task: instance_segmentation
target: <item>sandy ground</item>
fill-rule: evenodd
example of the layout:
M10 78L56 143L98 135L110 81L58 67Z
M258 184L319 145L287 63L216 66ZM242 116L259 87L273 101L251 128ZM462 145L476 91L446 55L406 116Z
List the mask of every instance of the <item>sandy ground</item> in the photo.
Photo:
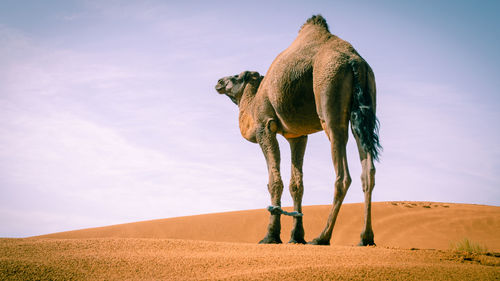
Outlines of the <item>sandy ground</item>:
M414 250L377 247L319 246L295 245L258 245L254 244L165 239L105 238L92 239L0 239L0 249L2 257L0 261L0 280L222 280L226 279L241 280L495 280L500 278L500 267L497 258L489 256L466 256L438 250Z
M467 238L482 244L491 250L500 252L500 207L479 205L418 202L375 202L372 206L375 241L378 246L408 248L449 249L451 242ZM212 214L155 220L72 231L39 236L39 238L166 238L226 242L237 242L256 243L265 236L270 215L265 209ZM333 232L332 245L352 246L357 245L363 225L364 204L359 203L343 205ZM309 241L316 237L324 228L331 206L306 206L303 211L306 240ZM282 241L287 242L290 237L292 217L282 216Z
M347 204L343 206L334 232L331 246L289 245L256 245L265 232L269 214L263 210L254 210L148 221L59 233L24 239L0 239L0 280L261 280L500 280L500 254L495 254L500 248L500 207L473 205L420 202L382 202L374 204L373 210L376 247L355 247L362 225L362 204ZM304 208L307 241L319 233L325 222L330 206L310 206ZM450 243L465 238L486 245L490 254L473 254L449 250ZM292 221L286 217L283 221L282 239L287 242Z

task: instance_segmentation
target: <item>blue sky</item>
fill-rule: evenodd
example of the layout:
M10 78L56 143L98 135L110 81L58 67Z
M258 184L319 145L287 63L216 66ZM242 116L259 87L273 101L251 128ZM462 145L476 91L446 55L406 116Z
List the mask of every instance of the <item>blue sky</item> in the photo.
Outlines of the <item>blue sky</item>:
M378 94L378 114L381 124L380 135L384 150L377 168L374 201L416 200L500 205L500 98L498 73L500 41L499 3L495 1L314 1L181 1L13 1L1 1L0 6L0 195L0 237L21 237L67 230L143 220L233 210L265 208L269 203L265 162L258 146L245 141L239 134L236 106L228 99L215 93L214 86L219 78L252 69L264 75L276 55L290 44L307 18L319 12L327 19L331 32L352 43L375 71ZM321 132L310 136L304 166L304 205L331 204L333 197L333 170L327 137ZM361 202L360 167L353 137L347 147L353 182L344 202ZM288 187L290 158L287 143L281 138L283 180ZM290 195L285 190L282 205L291 205Z

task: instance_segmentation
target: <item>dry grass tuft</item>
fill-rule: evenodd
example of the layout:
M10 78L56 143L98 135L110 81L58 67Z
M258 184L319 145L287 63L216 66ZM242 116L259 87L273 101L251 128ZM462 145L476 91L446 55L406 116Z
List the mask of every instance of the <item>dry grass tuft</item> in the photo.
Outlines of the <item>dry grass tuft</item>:
M500 267L500 253L495 253L491 252L483 245L479 243L472 241L467 238L465 238L455 243L451 243L450 246L451 250L455 252L454 257L451 259L457 261L464 263L468 262L471 263L475 263L487 266Z
M450 247L452 250L476 254L484 254L488 252L488 249L484 246L479 243L473 241L468 239L469 238L465 238L455 243L451 243Z

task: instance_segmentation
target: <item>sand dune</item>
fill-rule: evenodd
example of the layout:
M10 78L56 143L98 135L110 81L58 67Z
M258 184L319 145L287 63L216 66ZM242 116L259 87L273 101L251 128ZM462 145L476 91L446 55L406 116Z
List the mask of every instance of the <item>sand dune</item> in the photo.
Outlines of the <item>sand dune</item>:
M377 245L387 247L431 249L448 249L451 242L467 238L482 244L492 251L500 251L500 207L477 205L422 202L375 202L373 206L373 228ZM43 235L38 238L162 238L230 242L256 243L265 235L269 214L266 209L221 213L147 221ZM355 203L342 206L333 234L332 245L350 246L359 243L359 234L363 225L363 204ZM306 240L310 240L320 233L325 224L331 206L306 206L303 211ZM288 241L293 219L283 215L281 237L284 242Z
M291 245L259 245L255 243L265 234L268 217L267 210L257 210L212 214L139 222L58 233L23 239L0 239L0 280L496 280L500 279L500 254L493 253L500 250L500 207L475 205L420 202L382 202L373 204L373 213L376 247L355 247L362 225L363 204L347 204L342 207L335 229L331 246ZM307 241L322 231L330 206L309 206L304 208ZM449 250L450 242L466 238L487 246L490 253L485 254ZM283 220L282 240L287 242L292 220L286 216Z

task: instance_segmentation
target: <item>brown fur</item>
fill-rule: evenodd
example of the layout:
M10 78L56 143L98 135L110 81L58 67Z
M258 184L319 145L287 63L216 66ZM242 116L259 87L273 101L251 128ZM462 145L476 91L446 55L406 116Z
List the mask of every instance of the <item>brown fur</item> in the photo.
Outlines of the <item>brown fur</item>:
M320 15L319 14L317 15L313 15L311 18L307 19L306 23L300 28L302 29L305 25L312 24L324 27L329 33L329 28L327 23L325 19Z
M294 200L294 209L298 212L302 211L301 203L303 191L302 174L302 163L308 135L324 129L331 143L331 152L336 174L334 203L326 226L322 233L310 243L317 244L329 244L336 219L341 205L351 181L347 164L345 148L347 142L354 83L359 83L363 89L369 89L373 110L375 110L375 80L371 68L349 43L330 33L324 18L318 15L312 17L302 26L297 37L290 46L276 57L264 78L255 72L243 72L239 75L221 78L216 87L219 93L228 95L240 107L240 130L243 137L250 141L259 143L266 159L269 173L269 182L268 186L273 206L280 206L283 187L280 171L280 156L276 133L282 134L289 141L292 152L292 176L290 184L290 191ZM374 245L371 223L371 195L374 185L375 170L372 155L362 148L359 137L355 135L363 168L362 177L363 189L365 193L365 226L361 235L361 245ZM268 233L261 243L280 243L280 214L271 214ZM295 217L291 241L295 243L304 243L304 232L302 224L302 217ZM354 81L352 62L359 66L357 70L360 81Z

